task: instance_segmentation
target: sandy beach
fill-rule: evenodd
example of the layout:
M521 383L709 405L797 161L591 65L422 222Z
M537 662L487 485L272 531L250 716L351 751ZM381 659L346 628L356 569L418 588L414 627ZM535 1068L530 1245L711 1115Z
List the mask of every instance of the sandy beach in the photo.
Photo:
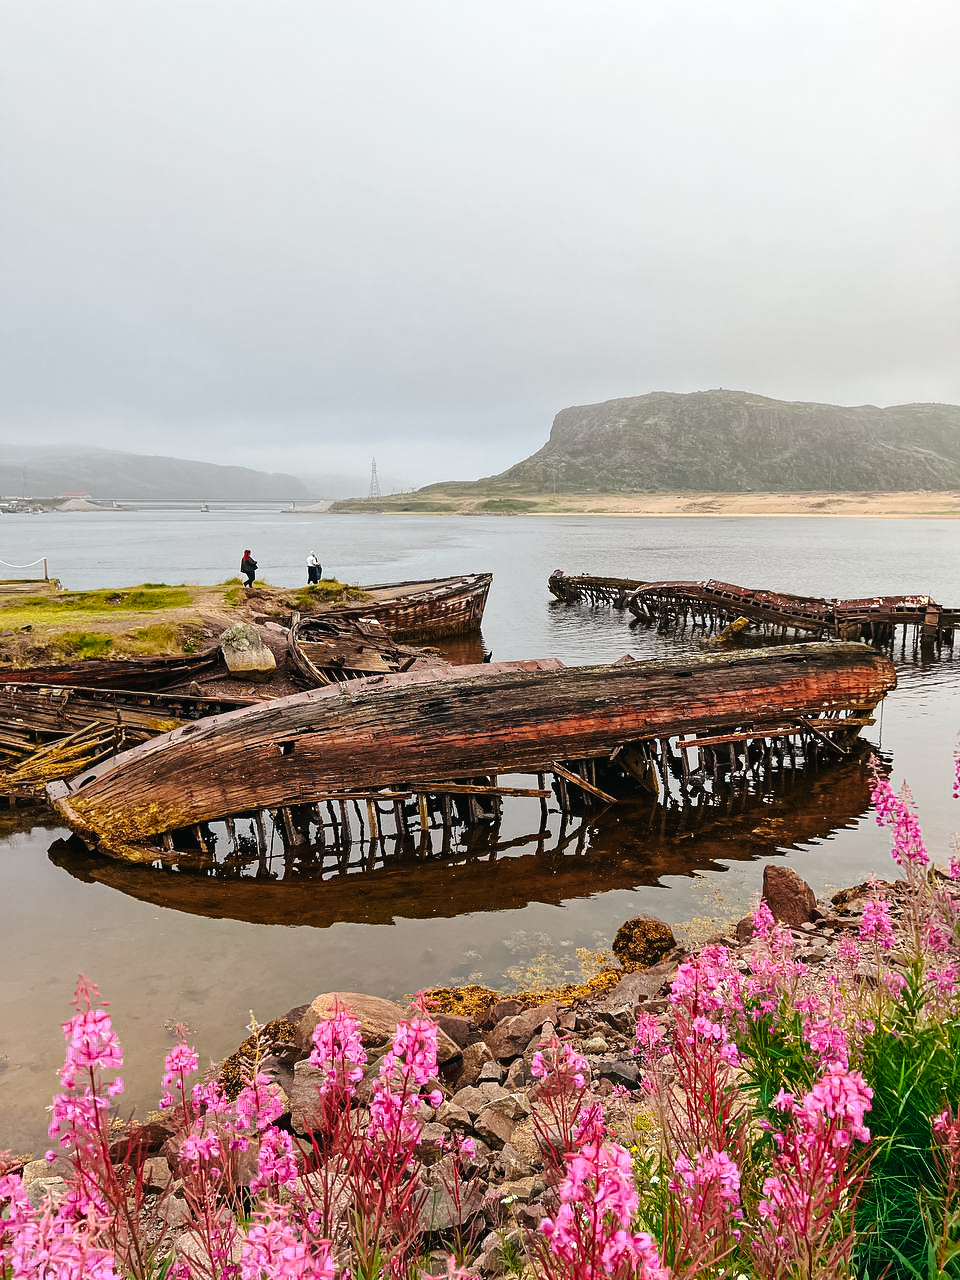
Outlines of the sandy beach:
M302 512L331 509L335 513L358 513L374 510L397 514L518 515L608 515L650 517L781 517L785 516L881 518L960 518L960 491L836 492L768 492L578 493L562 494L482 492L465 493L436 491L393 495L379 499L358 499L297 507Z

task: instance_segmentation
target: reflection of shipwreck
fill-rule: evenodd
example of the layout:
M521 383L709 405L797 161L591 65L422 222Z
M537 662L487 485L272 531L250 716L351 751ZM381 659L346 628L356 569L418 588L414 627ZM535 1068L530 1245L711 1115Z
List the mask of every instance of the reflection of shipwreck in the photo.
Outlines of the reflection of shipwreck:
M386 812L401 834L427 830L436 819L449 832L465 811L472 822L495 810L502 796L524 794L546 799L545 775L552 775L561 808L569 811L586 797L607 804L629 782L664 795L709 787L751 769L781 767L820 752L843 756L895 679L892 663L867 646L841 643L799 646L644 663L628 660L604 667L565 668L554 659L382 676L319 689L188 724L48 788L48 795L70 827L105 851L137 862L177 853L179 832L204 854L203 823L253 813L254 841L263 842L264 811L277 812L290 845L336 845L350 839L349 803L365 807L369 832L377 835ZM537 787L503 786L500 774L535 774Z
M834 600L746 588L714 580L641 582L636 580L582 575L568 576L558 569L549 577L548 586L554 596L564 603L612 604L616 608L629 611L638 622L672 628L688 625L708 633L743 617L763 634L781 639L806 637L866 640L883 649L891 648L898 628L912 636L915 649L921 644L953 645L954 631L960 619L960 610L945 609L926 595L879 596L858 599Z
M693 803L663 806L640 794L624 795L618 804L571 814L557 809L555 796L541 810L535 800L508 801L509 822L492 810L472 825L465 820L451 832L436 810L427 831L399 832L382 804L377 832L370 834L364 806L348 804L351 838L335 843L328 823L325 842L291 842L280 811L264 815L260 833L254 818L202 826L206 854L197 845L173 864L135 865L90 853L79 839L56 840L49 849L50 860L80 880L105 884L140 900L196 915L258 923L326 927L337 922L390 924L395 918L425 919L521 908L532 902L557 904L597 893L657 884L664 876L687 875L820 840L853 823L870 808L867 743L856 743L850 755L824 770L800 764L699 794Z

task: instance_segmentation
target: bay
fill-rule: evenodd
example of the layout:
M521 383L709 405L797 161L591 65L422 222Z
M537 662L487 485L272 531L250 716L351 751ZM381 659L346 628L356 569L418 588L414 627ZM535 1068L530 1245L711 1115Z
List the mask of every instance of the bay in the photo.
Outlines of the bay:
M0 828L0 1144L38 1147L62 1049L58 1029L80 970L101 984L126 1047L127 1103L144 1110L157 1097L162 1058L174 1022L189 1024L202 1057L220 1058L243 1038L250 1009L263 1021L334 987L400 997L424 986L479 981L506 989L579 977L579 950L607 949L620 922L643 911L678 922L741 916L758 897L763 862L772 857L796 868L820 893L892 870L886 837L869 814L866 775L860 763L827 769L762 795L743 794L728 811L669 822L639 803L596 819L563 852L535 851L539 809L534 800L507 804L500 835L517 845L494 860L465 852L454 866L397 867L347 886L317 884L273 910L270 885L207 903L204 886L180 878L175 896L160 872L118 888L97 879L96 864L62 854L64 830L12 814ZM561 607L545 587L552 569L640 578L715 578L747 586L835 597L923 592L952 607L960 602L954 521L821 518L701 518L351 516L224 508L2 516L0 520L0 560L18 566L47 556L50 572L71 588L222 580L236 574L244 547L251 546L265 580L287 587L305 582L305 555L315 549L328 575L360 584L488 570L495 575L484 623L484 642L496 659L556 655L569 664L665 656L693 642L629 628L626 617L607 608ZM865 736L916 795L929 847L945 861L957 819L951 788L958 715L958 668L952 651L926 662L908 650L897 654L898 683Z

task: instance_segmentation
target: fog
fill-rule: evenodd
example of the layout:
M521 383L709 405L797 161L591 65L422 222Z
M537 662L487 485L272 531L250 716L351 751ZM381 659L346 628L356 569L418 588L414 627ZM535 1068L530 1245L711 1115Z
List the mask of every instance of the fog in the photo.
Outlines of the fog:
M498 472L541 446L559 408L656 390L687 391L722 386L783 398L845 403L960 402L960 170L959 9L953 0L810 0L800 7L761 0L488 0L481 6L438 0L136 0L5 0L0 15L0 440L92 444L298 473L368 476L375 455L383 491Z

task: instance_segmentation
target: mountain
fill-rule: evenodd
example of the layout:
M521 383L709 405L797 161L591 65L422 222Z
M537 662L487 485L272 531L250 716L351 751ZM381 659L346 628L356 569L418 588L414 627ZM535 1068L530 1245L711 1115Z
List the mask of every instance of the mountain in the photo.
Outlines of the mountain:
M83 493L98 501L123 500L267 501L274 502L306 501L317 494L316 489L308 489L302 480L289 475L266 473L237 466L229 466L164 457L71 446L30 446L0 443L0 495L48 497L71 493Z
M721 389L687 394L661 392L564 409L555 417L548 442L532 456L497 475L472 483L428 487L452 492L539 493L690 491L745 492L960 490L960 406L929 403L880 408L780 401L749 393Z

